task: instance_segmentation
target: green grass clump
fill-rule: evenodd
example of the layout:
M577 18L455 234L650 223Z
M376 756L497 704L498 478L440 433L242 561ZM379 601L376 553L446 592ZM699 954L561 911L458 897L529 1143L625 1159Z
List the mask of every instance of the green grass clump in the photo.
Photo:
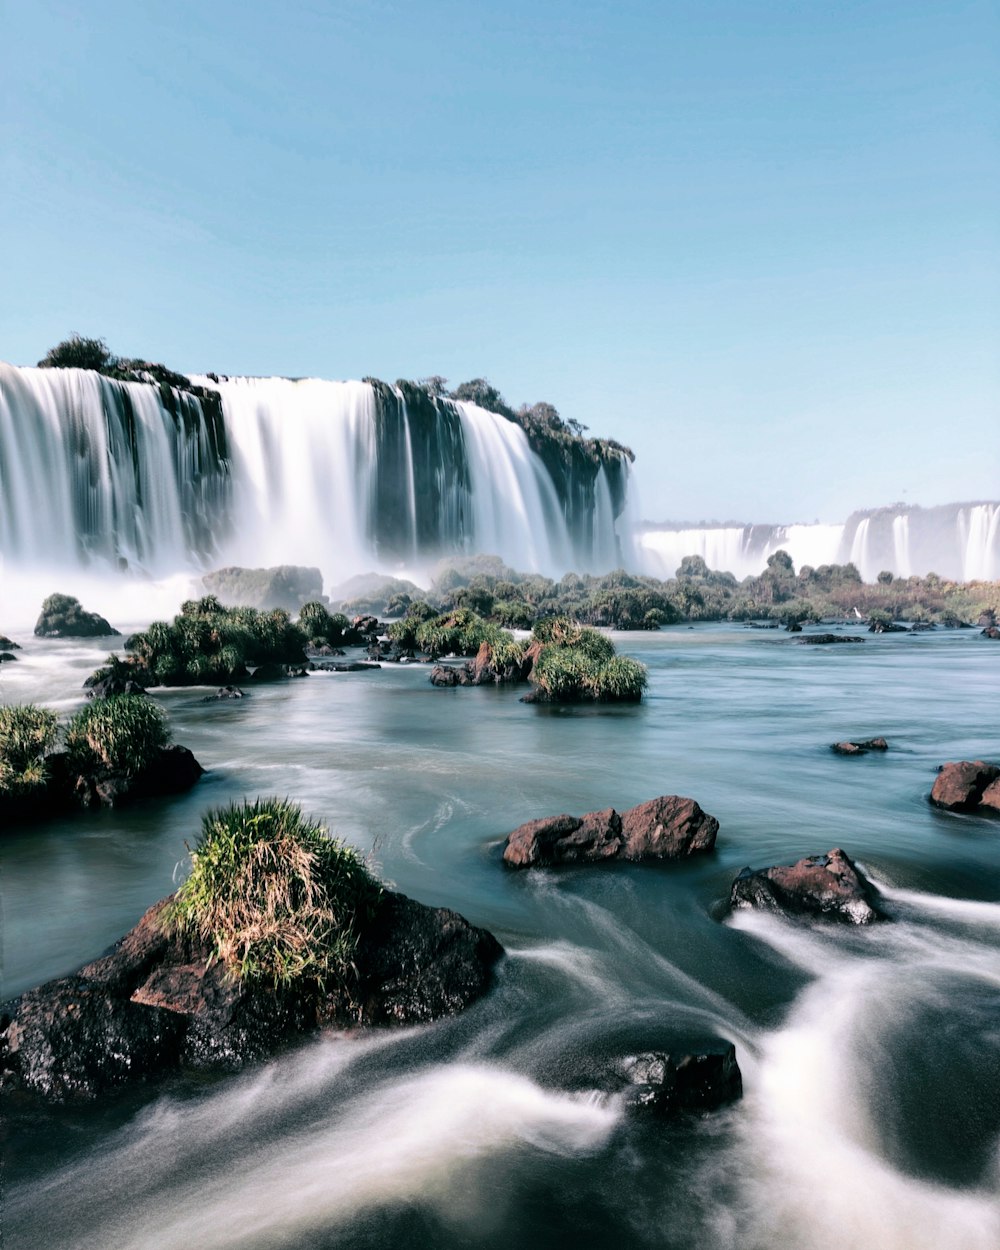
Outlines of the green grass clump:
M168 921L173 927L198 935L232 974L240 979L266 981L277 987L305 981L349 989L356 975L356 951L360 927L371 914L381 888L356 850L327 836L326 830L288 800L269 798L210 812L204 817L201 834L191 856L192 869L169 907Z
M65 743L72 763L82 773L103 770L132 777L145 769L169 740L169 732L163 712L144 695L117 695L104 699L94 699L71 718L65 730Z
M648 682L647 670L644 665L627 657L615 656L599 667L590 684L591 696L596 700L602 702L636 702L640 700Z
M0 793L8 795L23 795L43 785L46 780L45 756L54 746L57 734L57 719L55 713L32 704L0 706Z
M597 675L598 667L593 660L580 649L566 646L546 645L536 660L531 672L531 680L549 702L572 702L587 698Z

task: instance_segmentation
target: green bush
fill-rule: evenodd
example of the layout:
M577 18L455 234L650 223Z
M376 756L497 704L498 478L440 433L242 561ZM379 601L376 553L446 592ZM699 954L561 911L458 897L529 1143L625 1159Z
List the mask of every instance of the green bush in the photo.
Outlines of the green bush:
M592 628L585 626L565 616L544 618L535 625L533 635L535 639L549 645L579 649L597 664L603 664L615 655L614 643L607 636Z
M234 976L284 986L303 981L349 989L355 975L358 932L378 901L380 887L355 849L334 838L290 801L270 798L207 813L191 859L191 873L177 891L166 918L172 927L198 935Z
M246 665L303 663L307 633L292 622L284 609L265 611L244 607L225 609L213 595L183 603L181 612L172 623L154 622L148 629L129 638L125 645L137 670L136 679L141 683L173 686L192 684L224 684L246 677ZM346 623L346 618L326 614L326 623L331 632ZM307 606L325 613L321 604ZM315 624L320 618L314 610L311 618Z
M38 364L43 368L77 368L103 371L112 361L112 356L104 340L84 337L74 332L70 337L49 350Z
M536 613L528 603L521 599L514 598L506 599L499 598L494 600L491 617L497 624L510 629L517 629L530 630L533 625Z
M482 642L488 640L490 625L469 608L460 608L421 623L415 632L416 646L433 658L446 655L475 656Z
M46 779L45 755L53 748L57 734L57 719L55 713L31 704L0 706L0 793L23 794L43 785Z
M343 613L331 614L323 604L313 601L303 605L300 610L297 624L300 631L308 640L336 646L341 645L350 626L348 619Z
M151 763L159 751L170 739L164 713L144 695L118 695L105 699L95 699L75 714L66 727L65 741L72 765L84 774L98 770L130 776L138 774Z

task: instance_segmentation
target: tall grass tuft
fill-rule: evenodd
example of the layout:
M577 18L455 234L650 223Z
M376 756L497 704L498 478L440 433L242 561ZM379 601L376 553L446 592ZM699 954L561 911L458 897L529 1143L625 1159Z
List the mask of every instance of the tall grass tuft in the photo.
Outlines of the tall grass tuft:
M191 854L191 873L178 890L168 912L168 922L177 929L195 934L209 945L215 957L238 979L268 982L279 988L306 981L350 991L356 977L356 951L360 927L371 914L382 889L359 854L302 813L299 805L277 798L266 798L210 812L204 817L200 838Z
M164 714L151 700L142 695L117 695L107 698L95 699L73 716L66 727L65 742L72 764L83 773L103 770L132 777L144 770L167 743L170 736Z
M54 712L31 704L0 706L0 793L23 795L44 784L46 780L45 756L54 746L57 734L57 718Z

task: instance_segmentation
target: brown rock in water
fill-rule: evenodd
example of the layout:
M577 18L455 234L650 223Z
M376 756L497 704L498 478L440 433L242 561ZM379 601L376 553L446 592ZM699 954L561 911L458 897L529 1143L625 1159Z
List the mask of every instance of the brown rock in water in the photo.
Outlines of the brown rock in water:
M1000 768L981 761L964 761L942 764L929 797L932 805L954 811L972 811L981 803L984 793L1000 776Z
M888 750L888 743L882 736L867 740L855 741L844 741L832 745L831 749L836 753L844 755L854 755L863 754L873 750L884 751Z
M503 855L505 864L516 868L620 859L634 861L653 859L674 859L713 849L719 825L715 818L705 813L694 799L668 795L641 804L619 815L613 808L587 813L582 818L564 814L528 822L508 835Z
M836 848L826 854L802 859L789 866L776 866L755 872L746 867L732 885L729 905L734 909L759 909L785 915L807 915L860 925L887 918L877 904L877 891L842 849Z

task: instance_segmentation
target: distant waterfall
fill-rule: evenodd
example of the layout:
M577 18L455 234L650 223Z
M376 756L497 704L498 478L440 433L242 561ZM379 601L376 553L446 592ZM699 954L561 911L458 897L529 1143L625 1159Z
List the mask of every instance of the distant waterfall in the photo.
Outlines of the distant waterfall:
M932 572L951 580L1000 580L1000 503L948 504L931 508L887 508L853 515L842 525L647 527L639 538L642 566L658 577L672 577L685 555L700 555L710 568L731 572L739 579L760 573L775 550L785 549L796 567L853 562L865 581L872 582L882 570L899 577L924 576Z
M568 569L606 571L621 562L628 462L596 463L554 476L518 424L471 404L433 397L409 384L272 379L193 379L203 398L162 385L117 382L88 371L0 367L0 557L5 568L104 569L127 566L157 577L224 563L318 565L331 580L367 569L419 569L448 554L496 553L516 569L560 575Z

